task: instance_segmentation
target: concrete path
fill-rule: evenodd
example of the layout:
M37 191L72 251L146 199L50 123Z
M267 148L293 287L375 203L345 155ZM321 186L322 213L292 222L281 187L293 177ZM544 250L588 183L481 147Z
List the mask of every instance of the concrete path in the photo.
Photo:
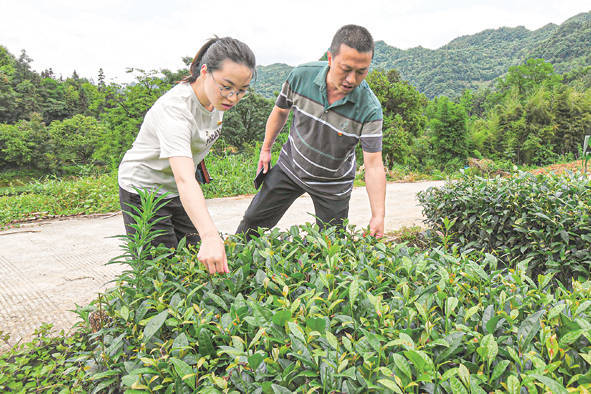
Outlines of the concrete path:
M120 240L112 237L125 233L120 212L108 215L41 222L6 231L0 233L0 333L9 334L11 345L19 341L30 339L34 331L43 323L51 323L56 330L69 330L78 319L72 311L78 305L86 305L113 284L109 282L124 270L123 265L104 265L112 258L120 255ZM386 232L395 230L405 226L422 225L422 213L415 194L432 186L440 186L444 182L419 182L415 183L389 183L387 187ZM231 197L207 200L208 208L219 230L226 234L234 233L252 196ZM278 226L285 229L293 225L315 220L308 213L314 213L312 201L306 194L295 201ZM350 222L359 226L367 226L370 218L370 208L365 188L354 188L350 205ZM6 349L8 345L0 341L0 350Z

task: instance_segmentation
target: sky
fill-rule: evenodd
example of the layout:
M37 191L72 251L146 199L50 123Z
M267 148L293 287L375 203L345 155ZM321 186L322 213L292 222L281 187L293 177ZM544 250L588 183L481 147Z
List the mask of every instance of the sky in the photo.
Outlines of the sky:
M532 31L550 23L559 24L578 13L591 11L591 2L587 0L404 0L298 0L294 1L276 0L191 0L141 0L99 0L0 0L0 44L17 58L24 49L33 60L32 68L38 72L51 67L57 76L69 77L74 70L81 76L96 81L99 68L103 68L108 82L130 82L134 75L125 72L131 67L149 70L169 69L175 71L184 67L182 57L193 57L206 40L214 35L235 37L249 45L257 57L257 64L264 65L279 63L294 65L318 59L327 49L334 34L340 26L351 23L366 26L376 40L382 40L392 46L403 49L419 46L436 50L455 38L505 26L510 27L523 26Z

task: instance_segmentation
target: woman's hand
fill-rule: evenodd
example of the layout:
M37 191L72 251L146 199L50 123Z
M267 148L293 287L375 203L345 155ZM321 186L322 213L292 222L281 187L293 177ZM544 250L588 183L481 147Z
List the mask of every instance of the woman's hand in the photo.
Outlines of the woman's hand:
M169 159L179 193L180 199L184 209L200 235L202 241L200 249L198 253L198 261L202 262L208 270L210 274L219 273L229 273L224 244L208 212L204 196L200 187L195 178L195 167L192 159L188 157L171 157Z
M221 273L229 273L224 245L224 243L220 236L216 234L208 237L202 238L201 246L197 256L199 262L203 263L208 270L210 274Z

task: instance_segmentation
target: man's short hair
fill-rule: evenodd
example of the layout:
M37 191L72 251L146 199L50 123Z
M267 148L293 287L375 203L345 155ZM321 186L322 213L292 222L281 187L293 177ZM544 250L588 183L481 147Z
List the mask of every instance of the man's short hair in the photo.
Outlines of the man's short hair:
M362 53L372 52L372 56L373 58L374 46L374 42L372 37L368 30L361 26L351 24L341 27L334 36L330 47L330 51L333 56L338 55L341 44L344 44Z

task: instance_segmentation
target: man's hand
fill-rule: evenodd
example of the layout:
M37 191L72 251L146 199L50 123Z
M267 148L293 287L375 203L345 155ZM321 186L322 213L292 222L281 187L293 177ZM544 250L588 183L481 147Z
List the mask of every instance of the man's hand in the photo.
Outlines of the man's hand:
M229 273L224 245L224 243L220 236L216 234L202 239L202 242L197 257L199 262L203 263L208 270L210 274L221 273Z
M379 238L383 237L384 233L384 217L373 217L370 219L369 228L369 235Z
M370 202L370 206L372 214L369 225L369 235L377 237L382 237L384 233L385 203L386 183L385 170L383 165L381 152L377 152L373 153L363 152L365 171L366 188Z
M263 172L266 174L268 172L271 159L271 148L267 149L263 147L261 150L259 157L259 160L257 168L257 173L262 168L264 168Z
M257 167L257 174L262 167L265 175L269 170L271 159L271 149L275 141L277 136L284 126L288 118L291 109L286 109L275 106L274 107L267 120L265 130L265 136L259 157L259 161Z

